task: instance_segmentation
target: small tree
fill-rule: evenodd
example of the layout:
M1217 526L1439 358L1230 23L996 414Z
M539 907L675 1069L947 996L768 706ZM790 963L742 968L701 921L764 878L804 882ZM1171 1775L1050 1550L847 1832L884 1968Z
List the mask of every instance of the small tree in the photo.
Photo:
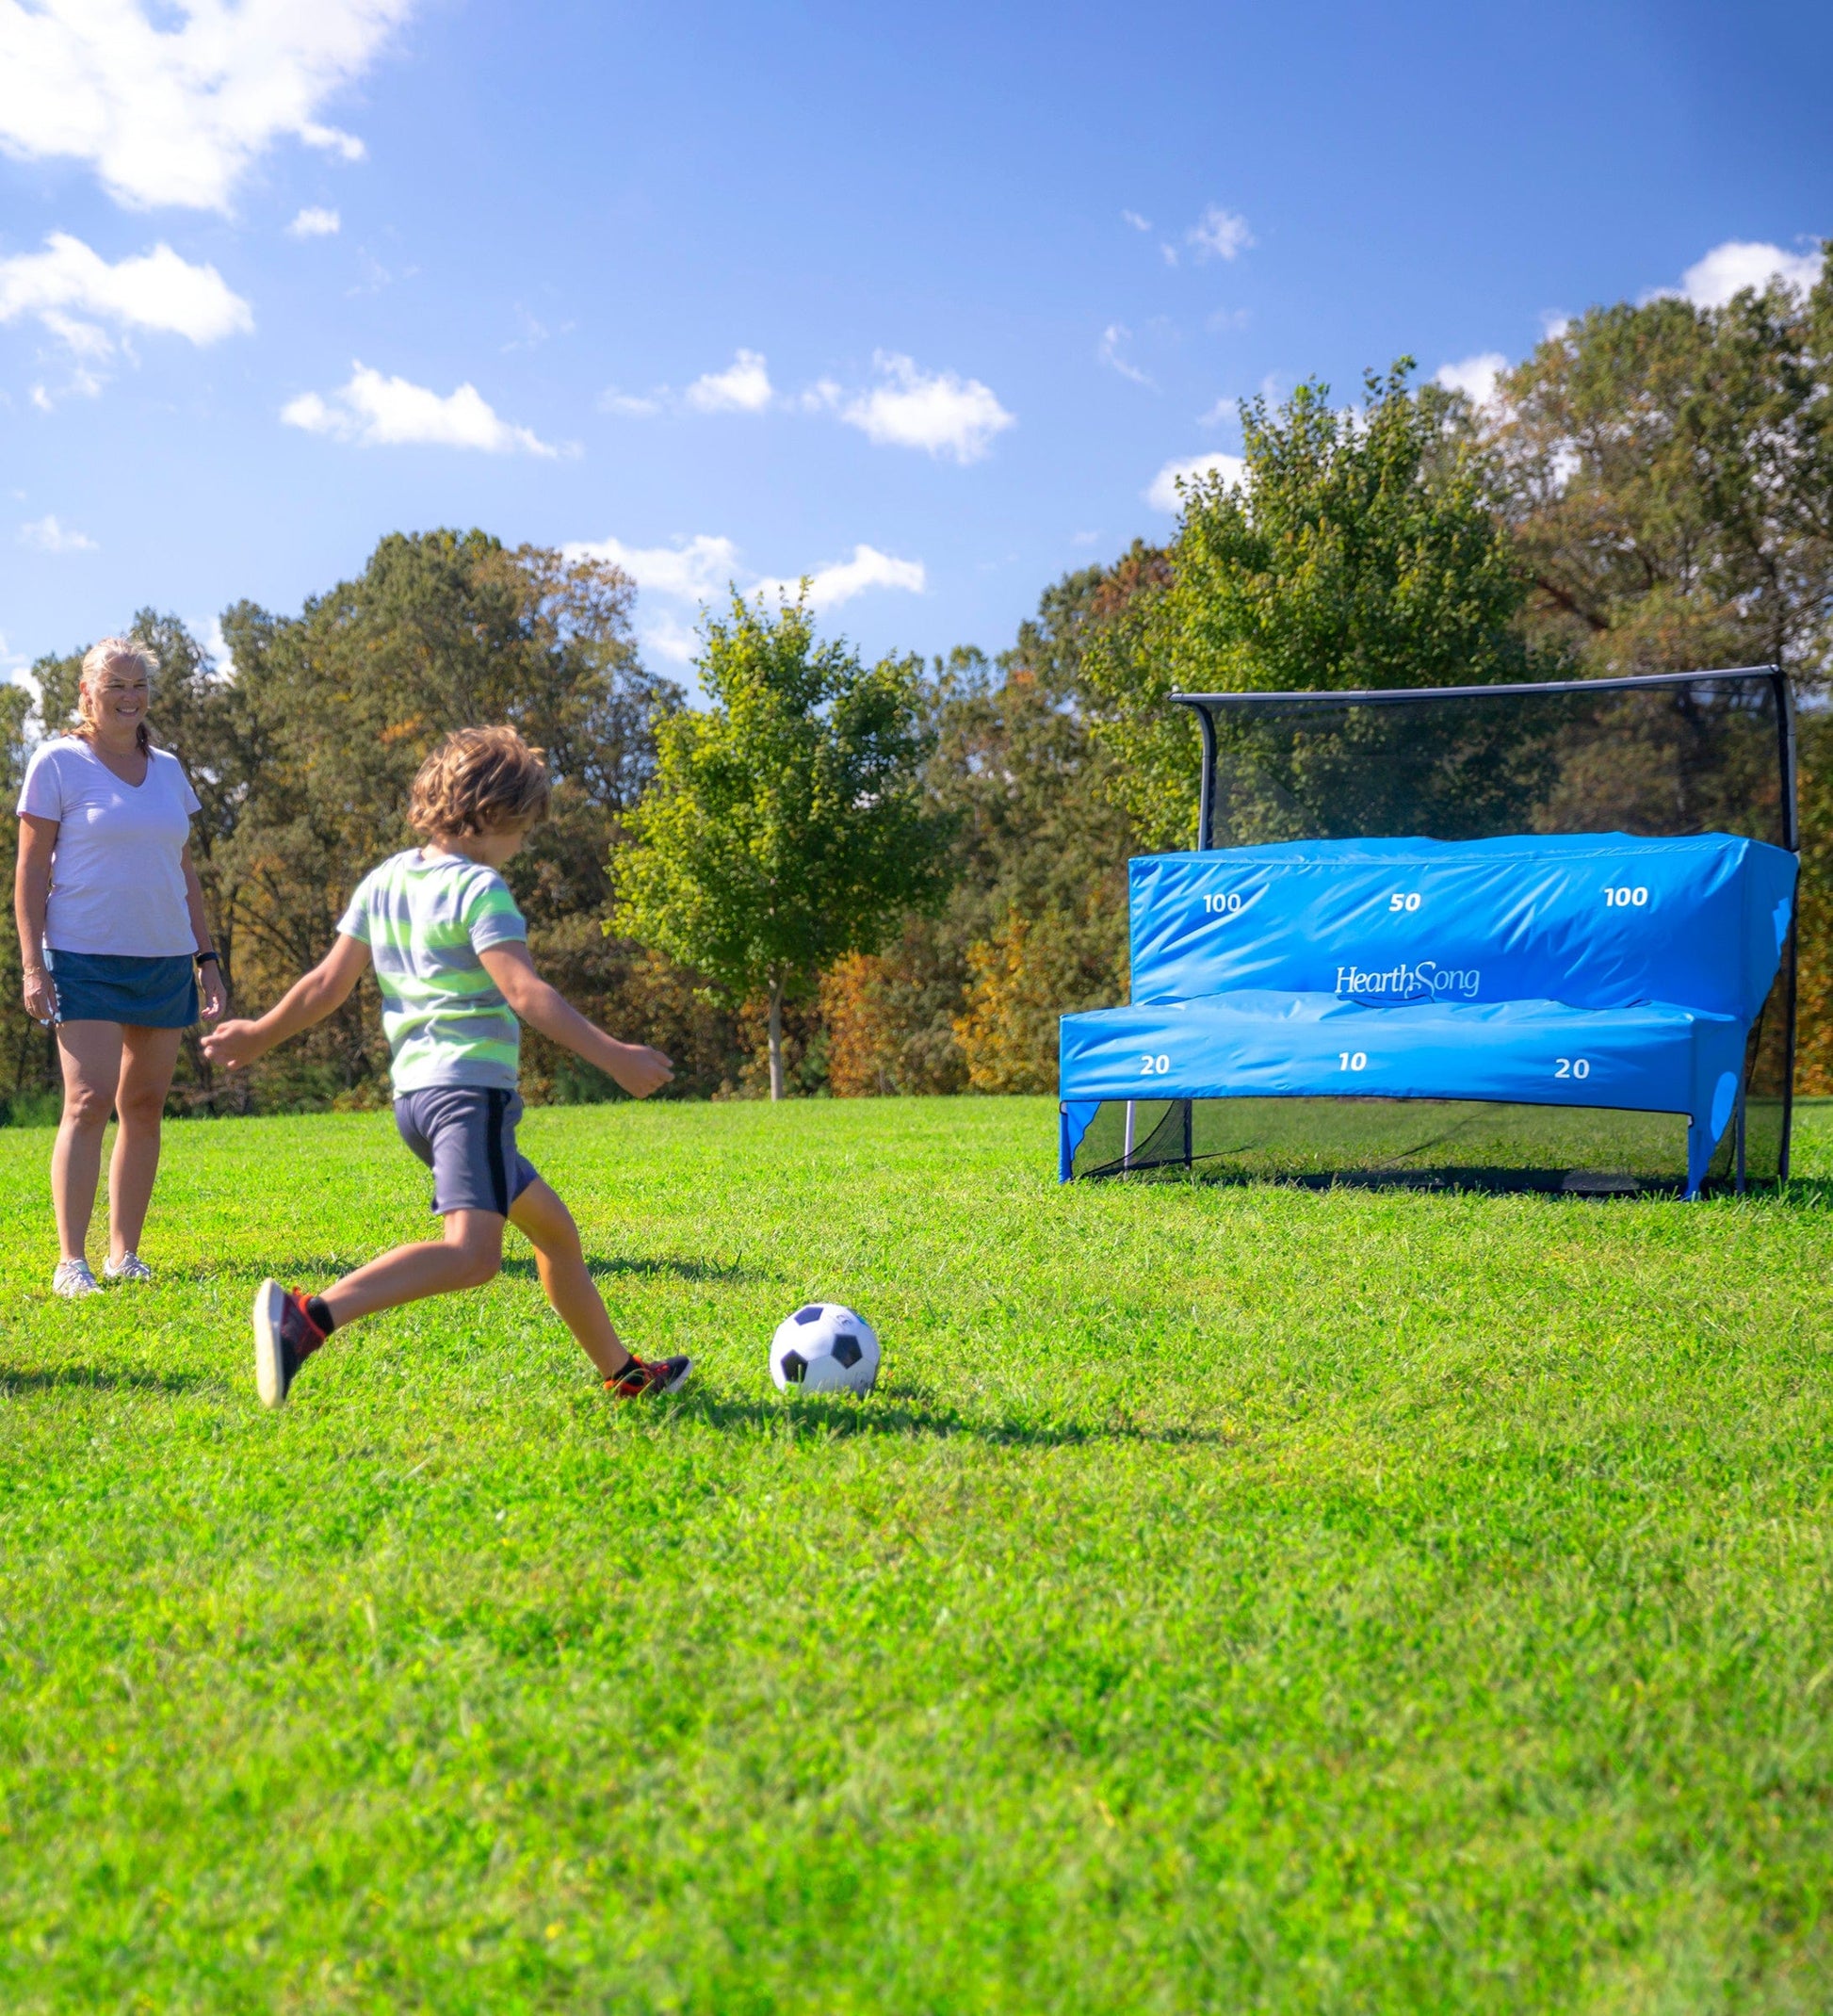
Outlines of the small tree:
M1533 676L1535 665L1515 625L1528 587L1492 498L1489 467L1469 443L1467 410L1436 387L1409 391L1412 359L1401 358L1385 379L1370 374L1360 414L1334 410L1325 385L1304 383L1276 414L1257 398L1242 408L1245 481L1212 475L1182 486L1182 520L1168 556L1170 579L1090 632L1082 664L1097 701L1096 733L1116 760L1116 784L1149 845L1188 845L1198 775L1197 731L1185 710L1164 705L1170 691L1312 690L1477 683Z
M699 670L710 710L682 712L659 723L657 780L630 821L635 842L613 860L620 899L611 927L706 974L717 985L743 999L768 998L771 1099L782 1097L782 1003L810 990L819 970L851 953L875 951L908 910L933 907L946 891L949 820L925 805L917 772L933 739L922 723L919 660L885 658L868 671L842 641L818 642L804 598L781 607L774 618L734 594L729 620L708 619Z

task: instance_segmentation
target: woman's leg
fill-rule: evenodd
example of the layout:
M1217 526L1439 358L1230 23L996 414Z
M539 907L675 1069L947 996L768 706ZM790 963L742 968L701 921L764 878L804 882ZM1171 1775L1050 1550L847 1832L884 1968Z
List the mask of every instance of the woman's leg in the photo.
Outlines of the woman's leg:
M162 1116L182 1040L181 1031L130 1026L121 1030L122 1052L114 1101L119 1127L110 1164L110 1257L117 1261L138 1246L157 1171Z
M58 1024L57 1034L64 1084L64 1102L51 1163L52 1188L62 1260L83 1259L98 1183L102 1141L121 1074L123 1031L119 1024L93 1020L78 1020Z
M620 1341L585 1261L576 1226L564 1204L545 1181L538 1179L513 1198L509 1220L528 1238L535 1250L538 1270L547 1299L603 1376L612 1378L629 1362L630 1354Z

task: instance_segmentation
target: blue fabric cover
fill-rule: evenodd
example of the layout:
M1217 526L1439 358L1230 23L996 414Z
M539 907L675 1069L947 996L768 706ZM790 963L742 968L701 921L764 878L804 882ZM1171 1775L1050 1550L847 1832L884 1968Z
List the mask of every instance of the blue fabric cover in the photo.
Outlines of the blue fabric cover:
M1417 839L1323 841L1145 857L1130 864L1134 1006L1062 1018L1060 1175L1068 1179L1075 1149L1102 1100L1334 1095L1484 1099L1679 1113L1689 1116L1688 1189L1695 1192L1736 1110L1747 1033L1777 973L1791 918L1797 862L1788 852L1733 836L1644 840L1622 835L1571 835L1446 843Z
M1245 991L1065 1016L1062 1024L1062 1081L1065 1097L1091 1106L1103 1100L1297 1096L1467 1098L1681 1113L1689 1114L1689 1186L1696 1188L1735 1107L1746 1030L1738 1018L1656 1001L1610 1010L1578 1009L1549 1000L1372 1007L1327 995Z
M1129 865L1133 1002L1255 988L1324 993L1365 1001L1554 1000L1578 1007L1612 1008L1657 999L1753 1019L1766 998L1787 934L1797 864L1792 853L1735 836L1645 840L1622 835L1572 835L1447 843L1418 839L1322 841L1137 858Z

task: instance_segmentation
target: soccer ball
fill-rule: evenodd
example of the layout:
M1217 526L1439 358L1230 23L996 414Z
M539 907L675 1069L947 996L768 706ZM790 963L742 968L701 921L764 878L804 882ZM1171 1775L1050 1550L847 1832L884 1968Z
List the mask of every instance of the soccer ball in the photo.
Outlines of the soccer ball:
M880 1348L876 1334L855 1312L840 1305L810 1302L780 1324L772 1340L770 1362L771 1375L779 1390L796 1387L806 1392L850 1391L863 1396L873 1389L879 1369Z

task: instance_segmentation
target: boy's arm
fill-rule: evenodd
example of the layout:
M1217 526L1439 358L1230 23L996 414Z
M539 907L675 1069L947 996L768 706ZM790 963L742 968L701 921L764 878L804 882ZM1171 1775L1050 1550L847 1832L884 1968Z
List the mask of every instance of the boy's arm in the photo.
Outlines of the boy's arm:
M294 984L274 1007L259 1018L227 1020L202 1040L203 1052L213 1065L231 1069L243 1067L291 1036L325 1019L346 1001L369 961L371 949L363 941L340 933L324 960Z
M522 1021L607 1073L632 1097L644 1097L673 1079L672 1062L661 1052L646 1046L625 1044L612 1039L576 1011L535 971L525 942L506 940L479 951L479 959L510 1006Z

